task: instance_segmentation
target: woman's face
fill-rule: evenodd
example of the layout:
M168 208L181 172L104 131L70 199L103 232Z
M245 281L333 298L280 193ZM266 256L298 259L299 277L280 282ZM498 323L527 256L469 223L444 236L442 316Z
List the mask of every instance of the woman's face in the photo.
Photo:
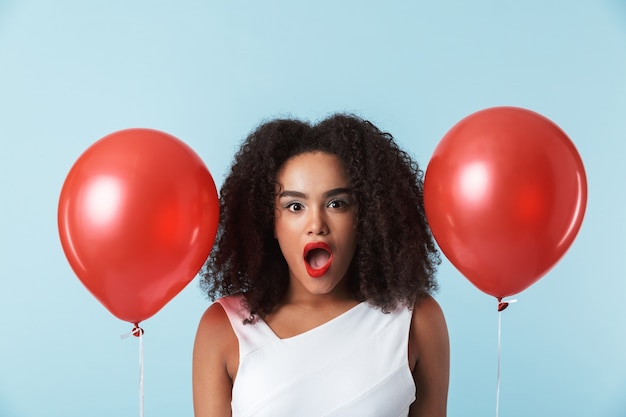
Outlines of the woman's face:
M308 152L293 157L286 161L277 174L277 193L275 201L275 235L289 267L291 290L302 289L311 294L327 294L346 290L341 284L347 272L355 252L357 231L356 226L357 207L350 197L350 184L338 156L321 152Z

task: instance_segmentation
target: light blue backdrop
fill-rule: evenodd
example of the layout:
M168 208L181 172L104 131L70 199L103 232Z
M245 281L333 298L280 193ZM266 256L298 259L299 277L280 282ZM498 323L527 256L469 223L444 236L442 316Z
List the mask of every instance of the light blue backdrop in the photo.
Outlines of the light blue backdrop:
M460 119L479 109L500 105L525 106L550 118L569 134L584 160L590 190L586 217L577 239L560 263L546 277L516 297L520 301L503 312L501 416L626 416L626 235L624 169L626 130L626 3L616 0L363 1L315 0L156 1L0 0L0 393L0 416L23 417L133 416L138 414L138 340L118 338L132 327L114 317L91 296L74 275L61 250L55 221L59 192L71 165L88 146L107 134L130 126L161 129L187 142L202 157L220 185L237 145L253 127L266 118L288 114L314 121L334 111L353 111L394 134L425 168L439 139ZM441 289L437 296L447 315L452 346L449 416L456 417L495 415L497 347L496 300L478 291L445 260L439 274ZM191 416L191 351L197 321L208 304L195 281L156 315L145 322L145 416Z

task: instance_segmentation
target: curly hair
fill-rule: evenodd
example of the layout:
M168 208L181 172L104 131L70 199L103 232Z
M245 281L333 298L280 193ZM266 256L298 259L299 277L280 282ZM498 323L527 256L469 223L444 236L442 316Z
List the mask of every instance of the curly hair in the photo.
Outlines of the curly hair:
M278 119L262 124L248 136L235 156L231 169L221 188L219 229L213 249L201 273L201 286L210 299L243 292L251 313L262 317L271 312L287 292L289 281L288 267L274 236L274 211L277 174L285 162L293 156L309 152L319 151L335 155L341 160L351 185L352 197L357 204L357 247L347 276L348 286L355 300L367 301L387 312L400 302L411 307L418 299L437 290L435 274L440 258L426 219L423 202L423 172L412 158L395 143L391 134L381 131L370 122L353 115L335 114L315 125L292 119Z

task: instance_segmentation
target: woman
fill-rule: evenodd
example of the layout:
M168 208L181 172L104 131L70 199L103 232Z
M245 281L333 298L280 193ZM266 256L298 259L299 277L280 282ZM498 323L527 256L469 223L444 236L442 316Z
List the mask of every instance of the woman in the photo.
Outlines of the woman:
M437 288L434 276L439 257L424 215L422 172L414 161L396 145L391 136L356 116L337 114L313 126L297 120L275 120L261 125L244 142L221 189L220 227L216 244L203 272L203 286L211 299L222 297L207 309L199 324L193 355L193 390L195 417L224 416L430 416L445 416L449 375L449 341L443 312L430 294Z

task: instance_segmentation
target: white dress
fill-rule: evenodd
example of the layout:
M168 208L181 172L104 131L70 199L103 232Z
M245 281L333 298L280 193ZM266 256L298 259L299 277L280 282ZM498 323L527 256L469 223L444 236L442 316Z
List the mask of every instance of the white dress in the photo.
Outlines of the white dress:
M239 365L232 392L232 417L339 417L406 417L415 398L415 386L408 363L408 338L412 312L404 306L389 313L384 313L365 302L361 303L325 324L293 337L280 339L262 319L258 319L252 324L244 324L243 320L251 316L242 304L242 296L229 296L218 300L226 312L239 343Z

